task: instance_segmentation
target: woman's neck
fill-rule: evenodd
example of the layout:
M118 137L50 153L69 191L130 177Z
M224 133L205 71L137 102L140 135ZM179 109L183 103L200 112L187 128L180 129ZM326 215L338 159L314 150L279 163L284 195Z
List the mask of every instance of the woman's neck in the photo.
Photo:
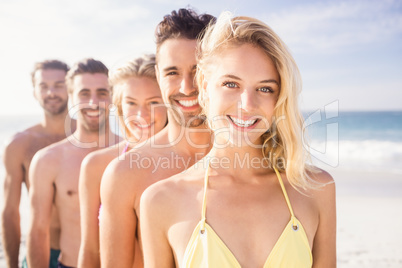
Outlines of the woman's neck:
M250 146L238 146L231 144L229 144L223 148L215 145L213 147L208 155L211 168L222 174L230 175L234 177L242 176L243 177L247 177L247 175L258 174L262 172L266 173L269 169L269 162L263 156L262 149L260 145Z

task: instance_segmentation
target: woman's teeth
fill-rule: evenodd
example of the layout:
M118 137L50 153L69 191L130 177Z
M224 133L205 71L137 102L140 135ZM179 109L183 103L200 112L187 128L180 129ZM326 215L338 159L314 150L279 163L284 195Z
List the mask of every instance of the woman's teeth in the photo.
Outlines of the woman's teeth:
M240 118L231 117L230 118L233 122L235 124L238 126L243 127L248 127L256 123L257 121L257 119L246 120L238 119Z

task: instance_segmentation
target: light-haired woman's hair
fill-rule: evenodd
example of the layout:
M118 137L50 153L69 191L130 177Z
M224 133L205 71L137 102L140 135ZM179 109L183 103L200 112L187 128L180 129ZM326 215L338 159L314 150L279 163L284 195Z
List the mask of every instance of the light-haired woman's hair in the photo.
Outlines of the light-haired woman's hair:
M128 62L127 62L121 66L109 72L109 81L113 88L113 103L117 108L117 114L121 128L124 129L126 139L127 138L131 138L134 136L127 127L125 123L122 108L122 100L123 94L122 90L118 87L115 86L123 82L128 79L134 77L147 77L152 79L156 81L155 66L155 54L145 54Z
M209 75L209 66L214 64L223 50L246 44L251 44L263 50L272 60L280 76L280 90L277 102L274 109L274 117L269 131L262 136L264 157L272 167L285 172L290 184L297 189L317 188L318 184L308 174L318 170L308 164L309 156L303 146L303 118L298 105L298 96L302 88L300 72L291 54L285 44L273 30L264 23L254 18L246 17L233 17L230 12L225 12L220 15L215 24L211 24L206 30L204 37L199 43L197 53L198 67L196 77L200 91L199 102L206 113L208 109L208 104L203 87L203 79Z

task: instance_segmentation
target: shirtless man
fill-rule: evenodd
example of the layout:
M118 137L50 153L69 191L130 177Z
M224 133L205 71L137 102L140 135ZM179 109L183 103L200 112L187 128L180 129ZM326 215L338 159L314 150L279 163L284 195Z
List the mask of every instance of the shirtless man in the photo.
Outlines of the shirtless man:
M75 130L75 120L71 120L69 116L67 107L68 99L67 89L65 83L65 77L69 67L63 62L56 60L47 60L35 64L31 75L34 91L34 96L41 106L44 114L42 122L14 135L5 147L4 156L4 164L6 172L6 176L4 186L4 196L5 200L2 215L2 226L3 242L7 264L8 268L18 268L18 262L21 231L20 228L20 216L19 212L22 184L24 183L29 190L28 176L28 172L31 161L35 153L39 150L53 143L66 138L66 132L70 133ZM51 255L56 261L59 253L59 230L57 216L54 210L50 227L50 241ZM67 125L70 129L65 131L65 122L71 122L71 125Z
M68 72L66 77L69 94L77 114L77 130L69 137L38 152L33 158L29 176L31 186L30 193L31 213L29 230L27 242L28 260L28 266L31 268L47 266L49 242L49 228L52 203L56 205L59 215L61 232L60 237L60 254L58 267L72 267L77 266L77 262L80 243L80 217L78 191L78 182L81 162L88 153L114 144L119 141L119 137L113 134L109 128L109 112L108 107L111 102L111 89L108 82L108 69L102 62L91 59L86 59L79 62Z
M201 109L198 103L198 90L195 85L194 77L196 69L196 59L195 54L198 36L206 26L214 17L206 14L200 15L189 9L180 9L178 12L174 11L160 22L156 30L156 43L157 47L156 60L156 75L162 93L162 97L168 108L168 125L161 131L146 142L130 151L126 156L124 161L116 159L111 162L104 173L101 185L102 210L100 226L100 246L102 267L134 267L142 267L141 250L138 241L139 203L142 192L153 183L183 171L200 159L208 152L210 145L210 133L199 114Z

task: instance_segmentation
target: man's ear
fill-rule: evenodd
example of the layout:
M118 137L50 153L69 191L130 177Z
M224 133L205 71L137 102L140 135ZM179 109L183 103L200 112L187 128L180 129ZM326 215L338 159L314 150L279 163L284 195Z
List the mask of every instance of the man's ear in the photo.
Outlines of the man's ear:
M38 100L37 95L36 97L35 89L33 89L32 93L34 98L37 100Z

